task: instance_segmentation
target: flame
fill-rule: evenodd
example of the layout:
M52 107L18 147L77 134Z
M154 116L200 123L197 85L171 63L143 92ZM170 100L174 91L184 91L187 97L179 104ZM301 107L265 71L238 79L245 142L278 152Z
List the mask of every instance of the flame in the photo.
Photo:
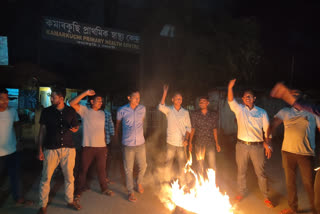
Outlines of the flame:
M198 150L200 150L196 155L197 160L204 160L205 156L205 149L206 148L202 147ZM192 165L192 161L191 159L191 163Z
M207 170L207 179L204 178L203 175L198 175L191 169L192 161L191 154L188 156L190 157L185 166L185 173L191 173L195 179L195 183L193 187L188 190L190 191L185 191L185 186L179 186L179 180L175 180L171 185L163 185L161 194L162 192L160 199L169 210L173 211L177 206L194 213L203 214L212 213L223 214L227 214L233 213L234 209L230 204L228 195L224 194L221 194L218 187L216 187L215 176L215 172L212 168Z

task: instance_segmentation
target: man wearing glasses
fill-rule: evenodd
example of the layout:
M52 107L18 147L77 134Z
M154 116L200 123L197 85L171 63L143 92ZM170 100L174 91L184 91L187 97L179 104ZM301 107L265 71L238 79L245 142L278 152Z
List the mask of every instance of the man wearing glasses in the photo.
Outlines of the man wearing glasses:
M235 114L237 120L238 128L236 150L236 161L238 169L238 174L237 178L239 195L236 198L236 202L240 202L247 193L246 179L246 175L249 159L252 161L256 175L257 175L259 187L264 196L264 203L269 209L274 207L268 196L267 178L265 174L265 161L264 154L268 159L271 157L272 147L266 143L263 134L263 130L265 134L265 138L267 138L267 132L269 125L269 121L268 116L265 110L254 105L256 97L252 91L248 90L243 93L242 100L244 104L240 104L234 99L233 90L236 80L235 78L229 82L228 89L228 102L231 109Z

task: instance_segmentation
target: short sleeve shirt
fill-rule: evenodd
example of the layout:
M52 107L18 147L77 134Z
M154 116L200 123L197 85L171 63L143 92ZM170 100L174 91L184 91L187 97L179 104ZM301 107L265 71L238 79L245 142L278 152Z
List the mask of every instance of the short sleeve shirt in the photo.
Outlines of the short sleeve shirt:
M284 108L279 111L275 116L283 121L284 125L284 137L282 146L282 150L288 152L301 155L305 155L314 156L315 144L315 135L316 127L320 128L320 118L308 112L302 110L300 111L292 107L293 108Z
M141 145L145 143L145 139L143 133L143 123L146 112L146 110L144 106L143 105L139 105L134 109L131 108L129 104L123 106L118 110L117 115L117 119L118 121L122 121L122 144L125 146L137 146Z
M79 126L79 124L75 110L65 104L64 110L58 110L53 106L48 107L43 110L40 117L40 124L46 126L46 134L43 145L44 149L56 149L65 147L68 148L74 148L75 146L72 137L72 133L70 130L70 128Z
M83 137L82 146L85 147L106 147L105 134L105 115L104 111L100 110L96 111L83 105L80 105L80 109L79 109L78 113L81 117L83 122Z
M16 143L17 145L16 137L14 129L14 122L20 121L19 120L18 115L16 110L12 108L8 108L4 111L0 113L0 156L3 156L11 154L15 152L16 150Z
M240 104L236 103L238 102L234 100L229 102L228 102L231 109L235 114L237 120L238 130L237 137L241 140L251 142L261 142L264 140L263 136L263 132L265 133L265 137L267 137L267 132L269 125L269 121L268 116L265 110L256 106L255 106L250 110L247 106Z
M213 130L217 128L218 120L218 116L215 112L209 111L205 114L202 113L201 110L199 110L191 112L191 127L195 129L195 133L194 140L195 144L203 145L207 145L215 143L214 142Z

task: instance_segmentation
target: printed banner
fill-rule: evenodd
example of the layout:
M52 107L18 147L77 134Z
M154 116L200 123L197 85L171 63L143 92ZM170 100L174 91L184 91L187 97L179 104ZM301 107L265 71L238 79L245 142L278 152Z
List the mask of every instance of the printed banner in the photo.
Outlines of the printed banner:
M44 17L42 25L42 36L46 39L53 40L92 47L100 48L104 48L117 50L128 51L138 53L140 50L140 37L138 34L107 28L85 24L74 21L68 21L55 18Z

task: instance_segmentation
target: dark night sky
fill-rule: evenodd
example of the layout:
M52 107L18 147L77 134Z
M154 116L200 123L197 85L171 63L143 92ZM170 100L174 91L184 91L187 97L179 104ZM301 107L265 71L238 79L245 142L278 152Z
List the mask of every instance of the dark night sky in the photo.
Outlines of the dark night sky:
M265 54L269 60L281 69L288 70L283 73L290 74L293 55L295 61L293 86L312 89L317 89L317 78L313 77L317 75L320 64L318 51L320 46L319 39L319 16L315 1L302 1L294 0L290 1L262 0L209 0L187 1L180 0L174 1L142 0L95 1L53 0L44 1L4 0L0 8L0 35L9 35L9 50L10 64L15 64L24 61L39 62L38 52L39 18L44 15L58 17L64 19L73 19L82 22L100 25L132 31L140 32L141 13L131 19L124 17L122 21L116 9L140 10L147 14L149 8L153 8L166 6L179 9L190 6L189 2L197 10L201 10L208 14L230 13L235 17L256 17L261 24L262 42ZM50 47L57 46L62 50L70 50L80 57L84 58L88 55L104 56L104 65L114 60L115 55L121 54L108 51L74 47L68 45L49 42L39 52L55 58L55 66L47 66L49 70L65 72L67 70L72 73L72 70L80 70L84 67L88 70L92 69L99 70L99 64L97 67L91 66L89 62L74 67L66 66L65 70L56 68L64 64L64 60L75 60L72 56L60 56L50 52ZM270 71L270 76L262 79L274 82L290 76L282 75L276 75ZM138 58L130 57L133 62ZM46 65L45 59L41 64Z
M315 78L319 72L319 68L320 64L318 59L319 55L320 42L319 38L320 34L319 25L319 8L315 2L316 1L272 1L247 1L253 5L252 8L246 9L241 9L242 13L248 15L252 14L260 19L263 27L262 36L264 46L269 55L276 54L274 50L280 50L279 57L287 55L290 62L292 58L290 55L294 56L294 79L292 85L296 87L315 89L319 89L317 78ZM289 73L291 69L291 63L288 63L290 66Z

